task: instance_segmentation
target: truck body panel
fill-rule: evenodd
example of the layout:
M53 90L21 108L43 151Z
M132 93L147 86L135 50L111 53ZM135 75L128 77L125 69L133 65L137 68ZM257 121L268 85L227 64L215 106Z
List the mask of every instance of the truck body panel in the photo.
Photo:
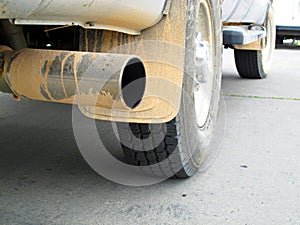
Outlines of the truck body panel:
M224 0L222 6L222 18L224 23L250 23L263 24L265 20L268 7L271 1L267 0Z
M32 0L28 1L20 0L13 0L9 1L5 0L0 0L1 19L10 19L14 24L31 25L59 25L63 26L70 25L79 25L85 28L112 30L132 34L139 34L141 30L145 29L154 25L162 18L164 9L166 4L166 0L157 0L153 1L145 0L79 0L66 1L58 0Z
M275 13L276 17L276 25L280 27L299 27L300 30L300 0L278 0L274 2Z

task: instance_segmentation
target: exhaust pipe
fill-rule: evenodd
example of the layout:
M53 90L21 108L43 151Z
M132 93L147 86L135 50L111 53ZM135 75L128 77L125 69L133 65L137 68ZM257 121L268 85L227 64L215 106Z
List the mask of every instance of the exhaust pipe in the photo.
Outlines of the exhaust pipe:
M64 51L29 49L25 49L14 51L4 46L0 46L0 92L11 93L20 98L70 104L75 104L112 109L126 110L135 108L141 101L144 95L146 84L146 74L144 65L140 58L136 56L130 55L99 53Z

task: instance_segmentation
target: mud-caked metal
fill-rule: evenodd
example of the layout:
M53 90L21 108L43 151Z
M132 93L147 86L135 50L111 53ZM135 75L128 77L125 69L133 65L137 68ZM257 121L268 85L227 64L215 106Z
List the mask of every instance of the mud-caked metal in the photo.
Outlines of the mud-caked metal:
M62 0L32 0L28 1L18 0L14 0L8 1L4 0L0 0L1 19L11 19L12 23L26 25L71 25L79 25L85 28L111 30L133 34L139 34L141 30L145 29L155 24L162 18L164 10L166 4L166 0L157 0L153 1L145 0L109 0L111 1L104 0L90 1L74 0L70 1Z
M146 74L144 66L141 60L137 57L132 55L108 54L68 51L55 51L31 49L25 49L14 51L6 47L0 47L0 58L2 66L1 71L0 91L11 93L20 98L24 98L38 100L61 103L87 105L105 108L114 108L122 110L129 110L135 108L141 101L144 95L146 80ZM131 85L135 92L126 91L126 85Z

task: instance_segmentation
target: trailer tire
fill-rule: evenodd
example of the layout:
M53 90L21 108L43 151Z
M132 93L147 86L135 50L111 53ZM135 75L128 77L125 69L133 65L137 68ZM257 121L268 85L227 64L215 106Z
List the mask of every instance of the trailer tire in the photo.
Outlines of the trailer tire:
M274 14L272 5L270 5L265 23L267 29L266 44L266 48L262 50L239 50L235 49L234 52L236 68L241 78L256 79L263 79L269 74L271 67L273 55L275 49L276 35L276 29L274 21Z

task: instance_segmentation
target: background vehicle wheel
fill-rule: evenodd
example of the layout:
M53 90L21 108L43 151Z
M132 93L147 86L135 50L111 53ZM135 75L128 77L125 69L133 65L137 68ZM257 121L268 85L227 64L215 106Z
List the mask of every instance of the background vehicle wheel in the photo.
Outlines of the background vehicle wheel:
M265 23L267 31L266 42L266 48L258 51L254 50L234 50L235 59L236 67L240 76L243 78L257 79L261 79L265 78L268 74L271 68L272 61L273 55L275 49L276 35L276 29L274 21L274 16L273 7L270 5L267 18Z
M188 1L186 28L185 75L183 79L183 84L181 106L179 113L174 119L164 124L155 124L117 123L120 140L128 163L138 166L150 166L148 167L141 167L146 174L169 177L175 175L175 177L188 177L192 176L206 159L209 141L212 135L212 129L217 116L220 94L221 72L221 53L222 49L221 30L221 12L219 0L202 0L198 1Z
M284 36L278 35L276 35L276 45L283 45Z

